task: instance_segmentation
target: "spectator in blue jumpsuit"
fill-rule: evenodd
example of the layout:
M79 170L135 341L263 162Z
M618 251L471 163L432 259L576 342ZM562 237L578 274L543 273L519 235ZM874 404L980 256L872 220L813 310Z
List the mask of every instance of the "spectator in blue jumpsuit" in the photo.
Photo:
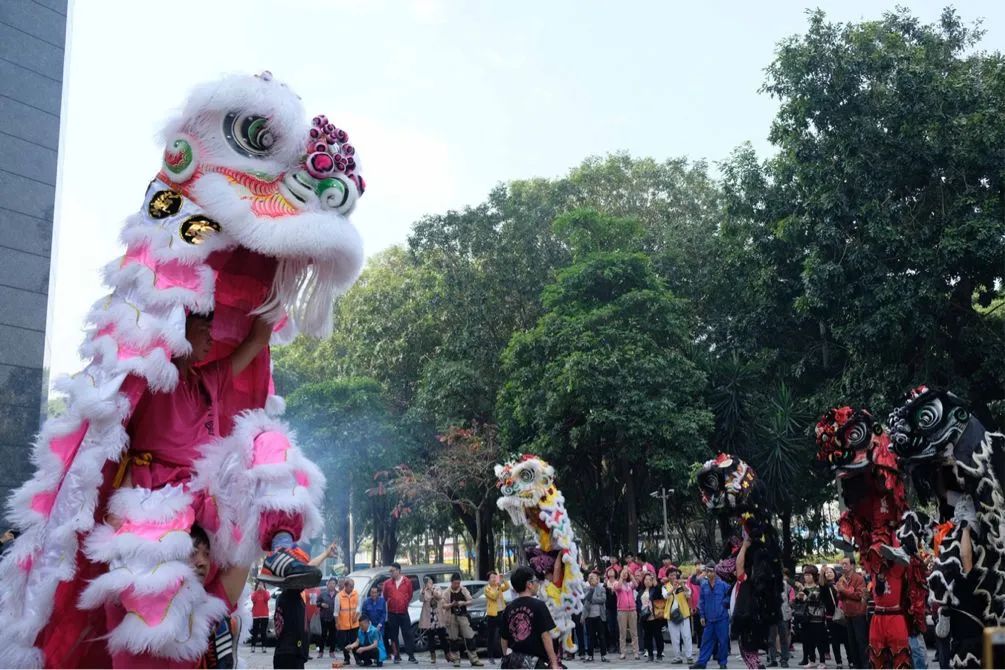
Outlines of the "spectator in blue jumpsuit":
M729 649L729 610L731 586L716 576L714 564L707 564L705 570L705 577L700 582L699 614L704 628L697 663L690 667L694 669L704 669L712 656L714 646L718 643L717 654L720 668L726 668Z
M363 603L361 610L361 614L366 614L370 621L370 625L383 635L387 618L387 606L385 600L377 586L372 586L369 591L369 596Z

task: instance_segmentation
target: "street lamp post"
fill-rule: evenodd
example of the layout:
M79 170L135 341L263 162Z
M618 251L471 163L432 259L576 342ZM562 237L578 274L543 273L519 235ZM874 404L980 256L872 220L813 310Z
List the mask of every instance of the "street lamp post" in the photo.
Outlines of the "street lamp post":
M663 523L663 531L665 552L670 552L669 528L668 517L667 499L671 495L675 493L675 489L671 488L670 489L661 486L660 490L651 492L652 497L661 499L662 503Z

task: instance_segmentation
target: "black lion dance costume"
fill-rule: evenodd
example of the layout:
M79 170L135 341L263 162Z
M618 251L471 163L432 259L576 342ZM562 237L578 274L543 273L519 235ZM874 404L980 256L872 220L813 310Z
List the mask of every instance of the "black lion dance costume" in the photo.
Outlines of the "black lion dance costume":
M860 562L871 578L875 609L869 632L869 661L872 668L911 668L909 634L925 632L925 569L917 551L918 542L910 553L901 544L901 537L915 537L914 533L898 532L908 512L905 484L895 456L890 449L890 438L868 410L846 406L829 410L817 424L818 463L830 466L840 484L840 492L847 509L841 514L838 532L860 552Z
M893 451L909 471L915 486L923 499L937 497L942 517L947 521L929 580L930 599L939 609L938 636L950 639L951 666L955 668L980 668L983 627L1001 625L1005 611L1005 560L1005 515L1002 482L1005 475L1005 435L988 431L963 400L948 391L920 386L909 393L889 417Z
M781 619L781 601L783 585L780 544L766 501L765 486L751 466L739 458L726 454L719 454L716 458L705 462L696 476L703 502L709 510L719 515L724 528L737 523L741 542L732 537L725 542L724 557L718 567L727 567L735 562L729 581L735 580L737 590L731 626L732 632L738 638L742 657L748 668L761 668L759 651L768 649L768 629Z

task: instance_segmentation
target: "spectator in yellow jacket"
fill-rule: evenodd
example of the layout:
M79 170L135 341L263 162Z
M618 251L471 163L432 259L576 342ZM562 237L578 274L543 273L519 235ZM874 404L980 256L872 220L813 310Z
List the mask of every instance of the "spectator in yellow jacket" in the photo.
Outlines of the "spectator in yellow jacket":
M487 644L490 663L495 664L496 656L501 657L502 653L499 640L500 636L501 613L507 607L503 594L510 588L508 583L503 580L497 572L491 571L488 577L489 581L484 590L486 602Z
M691 589L685 580L681 579L681 573L678 567L671 565L667 571L669 581L666 586L667 597L666 604L666 617L671 638L671 663L681 663L683 653L689 665L693 663L693 649L691 625Z

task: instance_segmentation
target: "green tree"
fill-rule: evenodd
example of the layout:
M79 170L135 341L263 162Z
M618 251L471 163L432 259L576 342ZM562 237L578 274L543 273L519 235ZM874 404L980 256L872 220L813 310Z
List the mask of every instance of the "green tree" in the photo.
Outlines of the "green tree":
M288 393L303 383L318 382L339 377L366 376L382 384L395 414L402 414L410 407L423 367L436 353L450 327L444 320L442 278L427 264L419 264L402 247L392 247L371 257L360 278L347 294L339 299L335 307L336 331L328 340L319 341L301 338L276 352L277 384L281 392Z
M808 31L781 43L763 88L781 102L770 136L780 153L762 167L767 202L751 203L754 214L788 252L787 266L798 271L793 307L800 318L817 325L819 374L836 382L822 397L843 398L885 409L908 387L923 382L951 387L980 406L1005 397L1005 340L1001 312L983 310L1001 296L1005 264L1005 175L1002 161L1005 144L1005 59L1001 54L973 50L982 30L964 24L952 9L945 10L937 24L925 24L900 8L877 21L832 24L821 11L810 12Z
M576 517L596 543L609 548L638 545L640 508L648 501L648 485L662 481L683 487L690 463L707 454L706 438L712 418L701 398L706 378L686 355L692 323L685 303L673 295L653 269L649 258L640 252L598 250L596 240L610 241L610 236L595 234L604 218L591 211L576 211L558 219L554 227L582 244L573 250L574 260L542 294L543 314L534 327L513 337L502 356L506 381L500 393L497 411L505 443L514 449L533 450L551 461L570 484L562 487L570 508L590 511ZM606 220L611 230L627 231L632 227L623 220Z
M487 580L489 571L496 569L493 522L496 516L497 483L493 466L503 460L494 425L476 425L470 428L450 427L438 438L439 446L433 449L420 467L399 466L396 491L406 499L418 502L445 505L452 509L474 541L478 578Z

